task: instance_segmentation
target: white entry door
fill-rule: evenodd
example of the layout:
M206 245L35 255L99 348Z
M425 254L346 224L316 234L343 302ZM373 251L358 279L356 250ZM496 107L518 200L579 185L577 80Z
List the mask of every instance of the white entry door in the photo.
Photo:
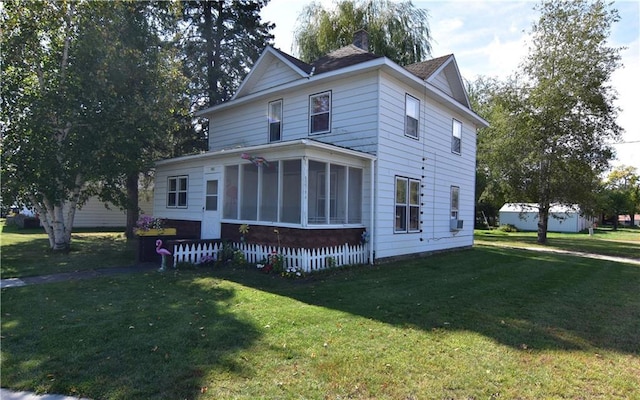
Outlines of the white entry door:
M204 180L204 199L203 216L201 226L201 239L219 239L221 236L221 204L222 190L220 167L205 167Z

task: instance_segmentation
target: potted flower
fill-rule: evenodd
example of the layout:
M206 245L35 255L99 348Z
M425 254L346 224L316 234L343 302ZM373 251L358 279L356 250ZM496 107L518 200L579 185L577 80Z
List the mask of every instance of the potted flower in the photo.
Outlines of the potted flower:
M164 219L154 217L146 215L141 215L136 224L136 234L139 236L169 236L176 235L176 228L170 228L164 227L165 221Z

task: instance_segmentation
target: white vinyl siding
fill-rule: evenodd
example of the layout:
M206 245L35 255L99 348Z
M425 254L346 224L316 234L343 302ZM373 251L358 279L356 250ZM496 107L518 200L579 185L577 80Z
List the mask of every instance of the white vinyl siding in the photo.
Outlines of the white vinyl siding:
M382 258L405 254L418 253L472 245L473 237L467 233L467 224L464 230L455 233L450 230L451 202L449 189L453 185L460 187L459 210L459 219L473 222L474 208L475 168L475 131L470 121L446 108L436 101L426 97L417 90L413 91L401 82L383 73L380 80L379 136L378 149L375 216L376 222L374 237L376 244L376 256ZM420 179L420 222L419 233L402 235L395 232L395 215L393 211L395 206L395 185L397 175ZM397 133L404 130L404 97L407 92L421 101L420 130L421 144L408 140ZM462 157L451 152L452 117L463 122L461 134L465 147Z
M378 112L377 85L377 73L366 73L358 79L341 79L329 84L318 84L301 90L282 94L283 106L282 113L282 138L286 141L309 138L309 94L321 93L331 90L332 113L331 118L331 132L316 135L312 135L312 139L368 153L374 153L376 149ZM206 116L210 119L209 126L209 146L211 151L240 147L253 146L268 143L268 136L265 132L265 103L271 99L250 101L240 107L231 107ZM402 108L399 113L403 114Z

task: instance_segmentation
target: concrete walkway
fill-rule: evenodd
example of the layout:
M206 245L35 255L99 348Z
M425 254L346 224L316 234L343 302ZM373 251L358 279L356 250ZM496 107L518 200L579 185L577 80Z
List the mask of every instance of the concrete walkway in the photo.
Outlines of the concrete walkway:
M557 249L551 248L505 245L493 242L479 240L475 240L475 244L484 245L488 246L531 251L538 252L560 254L586 258L625 263L636 265L640 265L640 259L621 257L602 255L598 254L574 251Z
M90 400L88 399L72 397L61 395L50 394L44 395L38 395L28 392L17 392L2 388L0 391L0 400Z
M38 276L19 278L0 279L0 289L5 288L50 283L88 279L122 274L155 271L159 270L159 265L154 263L144 263L139 265L124 267L118 267L62 273L53 274Z

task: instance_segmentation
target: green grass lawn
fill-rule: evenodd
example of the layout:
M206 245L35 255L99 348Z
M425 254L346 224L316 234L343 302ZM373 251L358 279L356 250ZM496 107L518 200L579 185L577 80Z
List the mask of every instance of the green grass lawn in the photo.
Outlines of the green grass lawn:
M0 257L0 275L3 279L17 277L23 277L84 270L99 268L129 266L135 264L136 258L136 240L127 241L123 231L109 232L97 232L89 230L80 230L72 232L72 240L71 251L67 253L56 253L50 250L48 238L43 229L20 229L13 225L7 226L4 220L0 220L0 240L1 244Z
M606 228L599 228L594 230L593 237L586 233L561 233L549 232L547 244L543 246L537 244L537 232L504 232L497 230L476 230L474 235L475 245L498 245L536 247L543 247L582 252L588 252L611 256L640 259L640 229L620 228L616 231Z
M244 268L197 269L108 277L82 281L2 289L2 387L81 396L97 399L356 399L635 399L640 391L640 265L490 246L485 244L467 250L372 267L356 267L294 281Z

